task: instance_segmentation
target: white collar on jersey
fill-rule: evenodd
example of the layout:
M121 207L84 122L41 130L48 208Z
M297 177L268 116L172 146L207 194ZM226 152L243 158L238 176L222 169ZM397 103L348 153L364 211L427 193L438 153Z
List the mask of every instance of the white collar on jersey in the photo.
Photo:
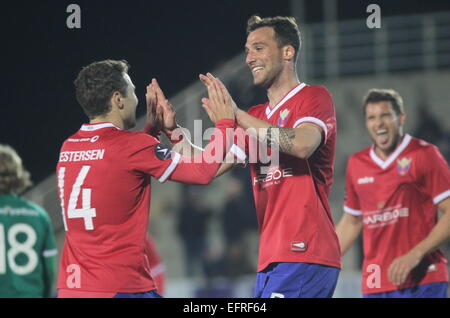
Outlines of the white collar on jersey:
M107 123L89 124L83 124L80 129L82 131L94 131L105 128L109 127L113 127L117 129L122 130L113 124L109 122L105 122Z
M370 152L370 156L373 161L381 168L384 170L385 169L401 154L409 144L412 138L409 134L405 134L404 138L400 144L392 154L388 157L386 161L384 161L376 155L374 148L374 145L371 146Z
M300 83L300 84L290 91L276 106L272 109L271 110L269 104L266 108L266 116L268 120L276 111L279 108L288 100L296 94L307 85L304 83Z

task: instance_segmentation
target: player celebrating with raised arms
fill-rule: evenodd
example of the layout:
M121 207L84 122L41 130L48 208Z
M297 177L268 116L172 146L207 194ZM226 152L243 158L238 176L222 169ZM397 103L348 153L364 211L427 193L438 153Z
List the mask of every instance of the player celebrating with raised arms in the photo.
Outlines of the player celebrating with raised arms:
M333 100L325 87L308 85L298 80L296 64L300 48L300 34L295 19L290 17L261 18L253 15L247 23L246 62L252 73L255 84L267 89L268 102L252 107L246 113L235 106L237 123L247 134L266 144L273 151L279 148L279 163L272 161L268 164L250 159L250 165L254 197L260 231L259 258L255 292L255 297L332 297L337 282L341 263L339 246L328 201L329 192L332 183L336 133L336 120ZM218 79L209 74L199 76L209 90L217 90L229 97L227 90ZM241 157L250 155L252 142L248 142L243 149L233 146L234 154ZM227 171L236 164L224 163L217 175ZM209 106L213 101L205 97L203 104Z
M362 291L365 298L404 298L447 297L448 279L447 261L438 247L450 237L450 173L447 163L436 146L403 133L403 127L406 117L403 107L403 100L395 90L371 89L365 99L364 110L366 126L374 145L353 154L349 159L346 174L346 196L344 204L344 214L336 228L343 254L349 249L362 229L363 237L364 262L362 272ZM443 215L438 221L438 210L443 211Z
M151 178L155 178L162 182L170 180L193 184L207 184L214 178L222 160L216 162L202 158L195 160L172 151L160 143L158 139L144 132L132 132L128 130L135 125L135 113L138 102L134 86L128 73L128 64L124 61L108 60L94 63L82 69L75 81L77 99L90 121L63 143L57 167L57 176L62 215L66 234L60 265L58 281L58 297L129 297L150 298L161 297L155 290L155 284L151 276L145 245L150 204ZM207 110L216 126L205 153L212 149L227 152L232 142L226 136L225 129L235 127L235 116L231 101L220 93L212 92L208 97L213 101ZM171 111L167 100L163 100L157 81L153 80L147 88L147 104L148 120L146 131L156 136L165 119L170 119Z

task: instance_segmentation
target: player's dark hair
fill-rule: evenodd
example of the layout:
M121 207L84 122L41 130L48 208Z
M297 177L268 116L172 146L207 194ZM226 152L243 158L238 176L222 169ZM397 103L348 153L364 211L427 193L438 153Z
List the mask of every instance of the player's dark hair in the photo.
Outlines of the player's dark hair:
M247 35L257 29L263 27L272 27L275 33L275 38L278 44L279 49L280 48L286 45L290 45L294 47L295 51L294 57L294 61L296 61L301 45L301 35L295 17L286 17L282 16L270 17L262 18L256 15L252 15L247 22Z
M366 95L364 99L364 115L365 113L367 104L372 103L376 103L385 101L390 102L394 111L397 115L404 114L403 100L399 93L392 89L370 89Z
M83 68L78 75L74 82L76 90L76 98L87 116L91 119L109 112L112 106L110 100L114 92L119 91L125 97L127 97L127 83L123 77L123 74L128 72L130 67L126 60L106 60L95 62Z
M21 159L17 153L11 146L5 145L0 144L0 194L20 194L30 186L32 185L30 178L30 174L24 167Z

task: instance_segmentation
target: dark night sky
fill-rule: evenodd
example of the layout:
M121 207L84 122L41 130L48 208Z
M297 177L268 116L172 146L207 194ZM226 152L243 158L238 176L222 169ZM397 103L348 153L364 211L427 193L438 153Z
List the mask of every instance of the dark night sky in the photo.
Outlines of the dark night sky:
M241 52L245 41L245 22L254 12L264 16L289 15L289 1L272 0L162 1L106 1L102 0L80 1L47 0L43 1L16 1L2 4L1 33L2 76L0 114L0 143L8 143L18 150L36 183L54 171L60 146L64 139L77 130L86 119L75 100L73 81L81 67L94 61L108 58L125 59L132 65L130 74L137 88L137 95L141 102L139 114L143 113L145 85L152 77L156 77L169 97L197 79L198 74L212 70L222 62ZM369 3L379 3L382 9L382 15L410 14L443 9L449 10L449 1L420 1L362 1L340 0L338 9L339 19L357 18L366 19L365 9ZM66 8L71 2L81 6L82 29L69 30L66 26ZM306 1L306 22L320 22L322 18L322 1Z

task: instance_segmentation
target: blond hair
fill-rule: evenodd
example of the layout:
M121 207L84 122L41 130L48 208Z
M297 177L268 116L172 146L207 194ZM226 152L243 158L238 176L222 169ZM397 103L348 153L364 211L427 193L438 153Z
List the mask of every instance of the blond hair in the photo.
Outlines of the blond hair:
M29 172L25 169L22 163L21 159L15 150L11 147L7 145L0 144L0 194L20 194L30 186L32 185Z

